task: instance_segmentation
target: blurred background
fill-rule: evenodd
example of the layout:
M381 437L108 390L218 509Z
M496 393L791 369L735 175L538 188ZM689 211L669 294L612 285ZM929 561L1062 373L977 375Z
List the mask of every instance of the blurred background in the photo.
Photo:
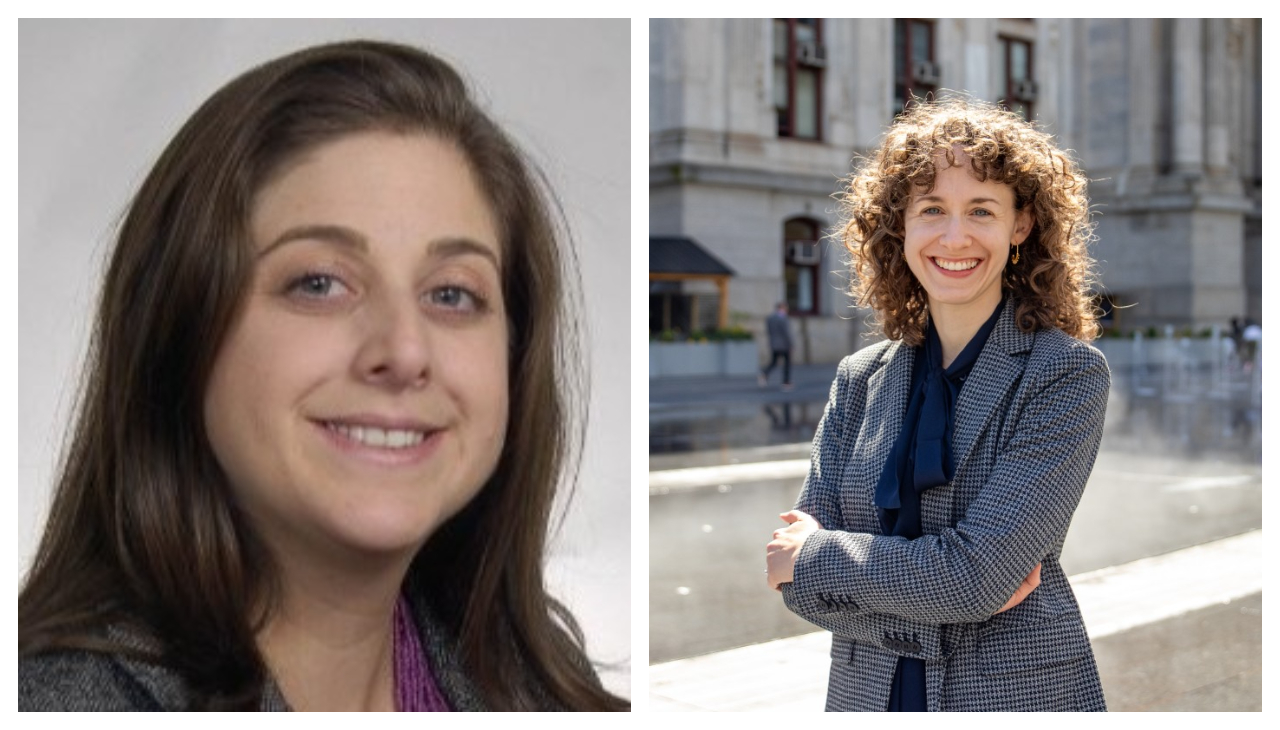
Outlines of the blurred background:
M809 446L840 358L874 341L865 312L850 301L834 195L860 155L869 152L908 98L955 90L1005 105L1039 124L1075 154L1089 177L1096 216L1097 299L1106 333L1095 343L1107 356L1114 378L1102 448L1062 556L1089 627L1111 710L1261 710L1261 176L1261 19L651 19L649 30L650 435L650 699L653 709L822 709L830 637L787 611L763 580L764 545L797 496L808 466ZM756 382L770 352L765 320L779 301L789 305L792 387Z

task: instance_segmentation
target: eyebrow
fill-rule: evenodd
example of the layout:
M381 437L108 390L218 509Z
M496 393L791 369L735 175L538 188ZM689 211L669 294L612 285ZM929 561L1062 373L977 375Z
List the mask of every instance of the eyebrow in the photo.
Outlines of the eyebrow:
M968 200L968 204L988 204L992 203L999 204L1003 204L999 200L987 197L979 197ZM916 199L915 203L926 202L934 202L939 203L946 202L941 197L934 195L926 195Z
M275 250L287 244L302 240L314 240L337 245L364 253L368 253L369 247L366 237L358 231L342 225L317 224L292 227L280 234L256 256L260 260ZM498 271L503 269L496 253L492 248L470 238L459 236L448 236L431 241L427 249L429 256L447 258L468 255L477 255L489 260Z

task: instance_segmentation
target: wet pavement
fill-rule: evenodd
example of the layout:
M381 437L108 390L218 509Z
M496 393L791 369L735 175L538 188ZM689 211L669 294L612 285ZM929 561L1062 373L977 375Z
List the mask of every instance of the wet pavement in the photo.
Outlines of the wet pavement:
M763 580L764 544L780 522L776 515L792 506L801 485L813 431L821 417L836 365L795 367L795 389L758 388L753 378L652 381L650 389L650 663L661 663L809 633L816 628L787 611ZM1261 526L1261 411L1259 401L1243 386L1161 393L1120 373L1115 376L1101 452L1065 544L1062 563L1071 576L1258 530ZM1118 686L1112 709L1172 709L1201 701L1242 709L1250 696L1260 705L1260 652L1245 652L1244 669L1228 671L1228 655L1241 656L1239 642L1261 630L1261 595L1255 602L1203 610L1209 618L1177 617L1099 641L1098 651L1105 682ZM1197 653L1222 654L1221 686L1159 691L1177 685L1175 676L1161 677L1161 663ZM1181 645L1170 637L1192 632Z
M785 392L776 383L761 389L753 377L723 378L708 377L659 379L650 382L649 437L650 471L717 462L716 454L735 449L773 445L791 445L810 442L823 413L838 365L795 365L792 372L794 388Z

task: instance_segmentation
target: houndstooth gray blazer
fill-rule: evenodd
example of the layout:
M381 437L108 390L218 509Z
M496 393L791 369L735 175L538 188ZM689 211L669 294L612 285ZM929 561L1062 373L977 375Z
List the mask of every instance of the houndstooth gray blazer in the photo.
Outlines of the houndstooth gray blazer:
M789 610L834 633L827 710L883 711L887 706L895 665L899 655L925 659L929 711L1032 710L1106 710L1090 643L1073 594L1058 560L1064 537L1093 465L1101 436L1111 377L1103 356L1095 349L1055 329L1026 334L1016 327L1012 301L1001 315L959 395L953 441L954 479L921 495L923 537L913 540L882 535L873 499L877 480L900 430L907 405L914 351L899 342L881 342L843 360L814 442L810 470L796 508L813 515L824 528L808 537L796 559L793 583L782 585ZM1038 562L1043 562L1041 585L1014 609L996 614Z

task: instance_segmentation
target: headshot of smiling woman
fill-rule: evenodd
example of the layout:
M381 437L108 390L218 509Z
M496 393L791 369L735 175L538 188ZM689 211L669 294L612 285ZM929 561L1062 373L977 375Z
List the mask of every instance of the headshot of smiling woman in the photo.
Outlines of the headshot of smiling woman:
M630 703L603 689L575 618L547 589L544 566L554 498L570 472L576 443L570 350L575 324L565 307L569 255L545 183L508 136L483 112L457 71L429 52L393 43L354 41L309 47L256 67L221 88L186 122L147 175L120 225L101 291L82 392L42 538L19 594L20 709L163 709L626 710Z

